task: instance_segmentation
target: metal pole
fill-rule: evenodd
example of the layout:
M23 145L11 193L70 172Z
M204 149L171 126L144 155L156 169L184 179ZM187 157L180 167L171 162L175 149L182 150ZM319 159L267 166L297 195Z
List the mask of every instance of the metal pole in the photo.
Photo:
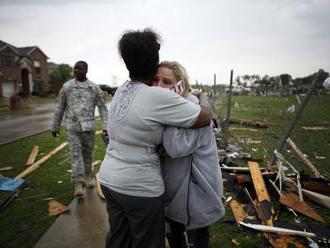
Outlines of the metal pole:
M231 99L232 91L233 75L233 70L231 70L230 81L229 91L228 96L227 111L226 122L226 128L230 127L229 126L230 119L231 109Z
M216 98L216 74L214 74L214 80L213 95L213 102L215 106Z
M297 122L304 109L308 102L317 83L324 72L321 68L316 75L311 85L310 86L308 91L302 102L295 113L288 126L284 134L278 144L276 150L280 153L282 153L282 150ZM267 168L268 170L272 170L272 166L274 163L276 159L276 157L275 153L273 153L271 161L268 163Z

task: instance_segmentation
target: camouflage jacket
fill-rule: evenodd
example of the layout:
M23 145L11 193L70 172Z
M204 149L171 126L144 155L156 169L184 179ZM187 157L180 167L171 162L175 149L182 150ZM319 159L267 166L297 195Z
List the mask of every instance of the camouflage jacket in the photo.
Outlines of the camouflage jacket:
M58 99L58 104L55 111L53 122L51 129L51 131L56 131L60 130L61 122L64 115L64 125L66 130L83 131L91 131L95 130L95 108L97 105L102 121L103 129L106 130L107 116L108 114L106 104L103 95L102 91L98 85L88 80L88 79L84 82L78 82L74 79L73 79L66 82L60 92Z

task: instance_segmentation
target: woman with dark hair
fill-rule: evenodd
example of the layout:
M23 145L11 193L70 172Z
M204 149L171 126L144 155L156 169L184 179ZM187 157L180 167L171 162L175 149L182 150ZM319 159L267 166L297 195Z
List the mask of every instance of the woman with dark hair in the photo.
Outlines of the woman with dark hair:
M171 91L157 87L150 87L156 72L159 61L160 40L158 35L149 28L142 31L131 31L124 33L119 42L119 51L129 72L130 79L118 88L110 106L108 122L109 143L99 174L99 180L102 186L102 190L105 196L110 225L110 230L106 239L106 247L117 248L133 247L138 248L163 248L165 242L163 192L164 194L164 184L160 167L160 160L156 149L162 142L162 136L165 126L189 127L198 128L208 125L212 116L212 110L205 97L200 95L200 105L193 104Z

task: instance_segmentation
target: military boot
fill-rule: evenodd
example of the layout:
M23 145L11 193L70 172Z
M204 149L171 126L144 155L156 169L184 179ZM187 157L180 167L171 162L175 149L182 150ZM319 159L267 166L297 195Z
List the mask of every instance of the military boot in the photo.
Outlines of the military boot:
M74 197L78 197L83 195L83 188L82 183L77 183L75 184L74 185Z
M91 177L93 176L86 176L85 179L85 184L86 188L92 188L96 186L95 184L95 180Z

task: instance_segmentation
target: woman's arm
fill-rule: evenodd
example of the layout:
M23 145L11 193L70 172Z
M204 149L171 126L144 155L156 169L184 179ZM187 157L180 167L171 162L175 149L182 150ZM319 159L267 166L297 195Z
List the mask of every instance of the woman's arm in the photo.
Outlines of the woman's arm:
M201 108L201 110L197 120L193 126L191 127L194 128L199 128L204 127L210 125L213 115L213 112L212 107L207 98L204 94L200 93L201 94L197 95L199 97L199 101Z

